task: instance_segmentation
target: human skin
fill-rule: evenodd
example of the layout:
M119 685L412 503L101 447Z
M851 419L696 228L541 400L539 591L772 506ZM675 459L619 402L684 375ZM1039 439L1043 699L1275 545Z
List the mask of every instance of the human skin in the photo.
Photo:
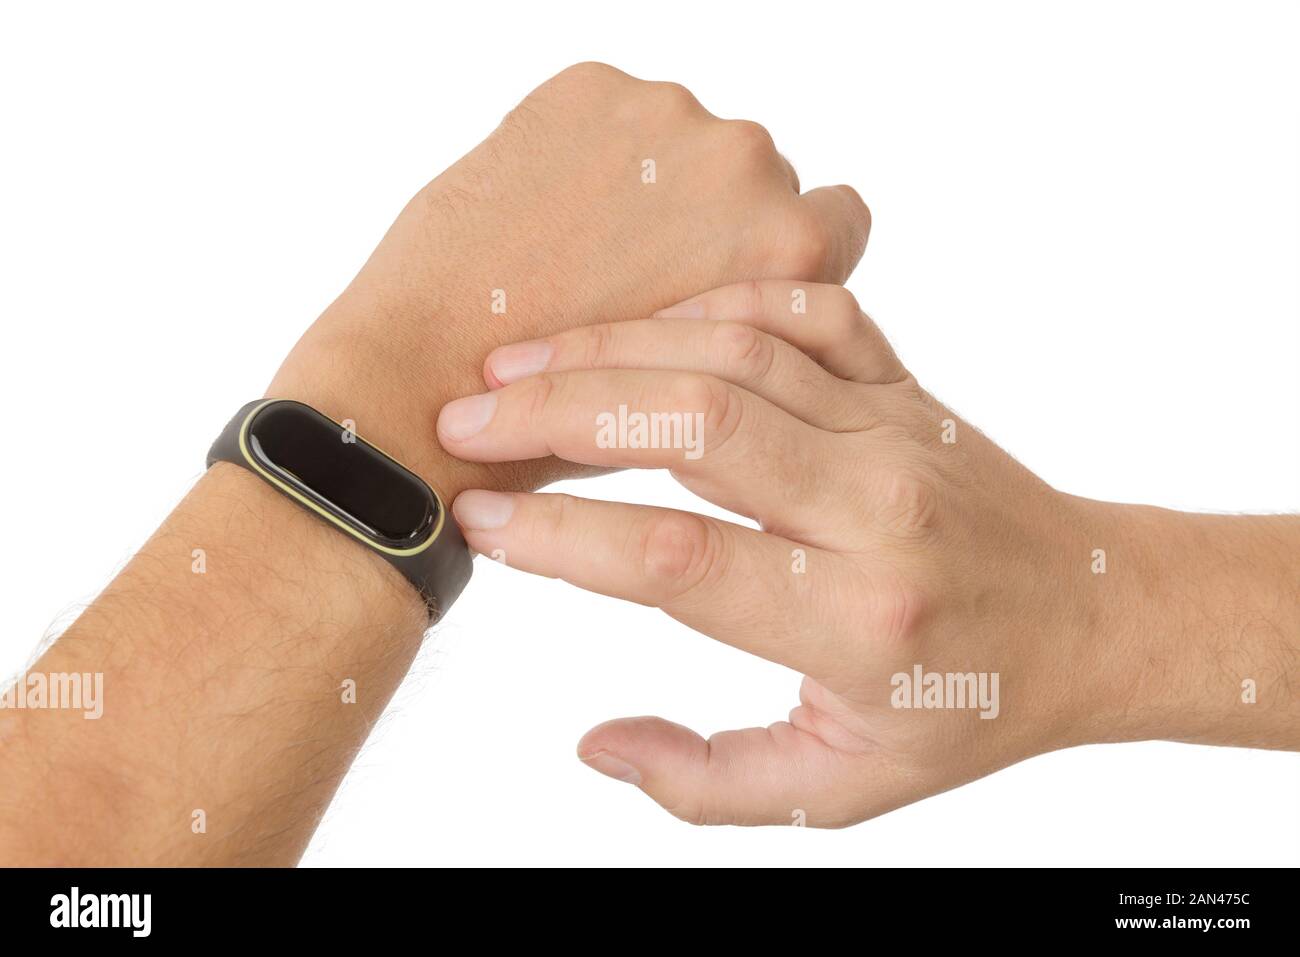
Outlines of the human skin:
M798 178L763 127L746 120L719 120L679 84L643 82L605 65L586 63L567 69L530 94L485 141L426 186L407 206L351 285L305 334L274 379L268 394L300 398L338 419L353 418L362 434L420 472L534 488L561 475L559 461L470 466L444 455L430 436L441 404L477 386L483 357L492 346L587 323L639 318L697 291L699 277L816 279L842 283L866 248L871 214L847 185L799 192ZM654 161L654 183L644 182L646 160ZM493 312L496 293L504 294L504 312Z
M0 803L0 862L11 864L290 864L296 862L343 775L407 668L428 625L422 603L409 583L371 552L319 522L245 471L221 462L207 473L115 580L29 670L103 673L104 717L87 722L79 711L0 710L0 764L5 770L5 800ZM856 192L840 186L800 193L795 175L759 125L714 118L680 85L642 82L598 63L565 70L528 96L490 137L414 196L353 282L309 329L279 370L266 395L305 401L405 462L450 500L465 486L531 489L573 470L558 460L486 466L451 459L433 441L433 424L442 402L478 384L483 357L497 344L613 317L636 318L710 284L763 276L843 281L863 251L871 219ZM224 423L195 423L195 460ZM505 291L506 311L492 312L494 290ZM642 179L645 159L656 160L655 182ZM193 571L196 547L207 553L204 573ZM343 701L347 681L355 682L355 705Z
M1052 489L921 388L847 290L837 286L766 280L722 287L640 321L591 326L496 349L483 367L488 389L444 406L438 426L443 447L471 462L494 462L550 455L597 467L668 468L690 491L760 524L757 530L689 513L555 495L467 490L453 504L470 545L516 568L654 607L711 637L798 670L806 676L788 721L709 737L653 716L610 721L587 733L578 755L596 770L636 785L670 812L693 823L848 825L964 783L1036 754L1080 744L1154 739L1300 751L1300 516L1206 516L1087 500ZM635 412L701 412L705 439L697 459L676 448L601 448L596 417L622 405ZM895 674L998 674L998 709L986 720L977 709L897 707ZM806 313L791 308L803 294Z

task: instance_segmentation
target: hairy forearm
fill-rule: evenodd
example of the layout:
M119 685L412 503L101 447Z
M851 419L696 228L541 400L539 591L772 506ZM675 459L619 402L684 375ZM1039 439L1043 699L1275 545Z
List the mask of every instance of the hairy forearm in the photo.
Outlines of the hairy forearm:
M342 775L410 663L425 627L424 608L414 590L391 568L271 490L250 474L221 463L205 476L104 593L33 668L42 673L103 673L103 717L86 721L80 712L29 710L5 714L6 801L0 811L0 858L10 863L291 863L297 859ZM355 681L355 704L345 703L344 686ZM204 570L196 572L192 553L204 550Z
M1300 517L1204 515L1133 506L1106 506L1107 518L1098 525L1108 531L1106 574L1095 576L1098 589L1114 588L1104 614L1105 668L1104 715L1110 729L1100 737L1112 740L1159 738L1208 744L1300 750Z

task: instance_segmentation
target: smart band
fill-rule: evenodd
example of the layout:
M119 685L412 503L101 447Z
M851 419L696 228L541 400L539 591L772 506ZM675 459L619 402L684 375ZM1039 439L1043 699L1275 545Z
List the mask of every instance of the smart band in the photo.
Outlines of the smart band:
M471 576L472 558L460 531L431 487L414 473L343 426L303 403L289 400L258 400L242 407L213 444L207 458L208 468L218 461L230 462L254 473L324 521L352 537L398 569L420 591L434 621L447 611Z

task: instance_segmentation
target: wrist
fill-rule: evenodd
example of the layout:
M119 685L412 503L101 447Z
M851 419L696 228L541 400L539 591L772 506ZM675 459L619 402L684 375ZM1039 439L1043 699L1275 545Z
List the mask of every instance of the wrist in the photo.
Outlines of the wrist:
M457 284L443 283L436 302L408 290L381 297L359 279L314 322L282 364L268 388L267 397L300 400L339 422L349 421L357 434L379 447L425 479L449 504L463 488L528 490L577 472L579 467L549 459L488 465L463 461L444 452L435 436L438 413L447 401L486 390L482 370L487 354L498 345L542 333L490 313L486 286L479 311L472 308L466 286L473 283L462 275Z

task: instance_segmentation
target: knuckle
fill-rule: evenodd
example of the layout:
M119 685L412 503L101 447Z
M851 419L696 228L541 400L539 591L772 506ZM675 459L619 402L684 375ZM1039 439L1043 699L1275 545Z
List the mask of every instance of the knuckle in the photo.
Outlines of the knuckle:
M581 357L584 368L596 369L605 368L613 363L615 347L615 332L612 325L603 323L597 325L586 327L582 333Z
M715 324L711 336L711 365L719 369L724 378L743 385L761 381L769 374L775 360L776 350L772 338L746 324L723 321Z
M634 84L623 88L618 95L613 115L620 123L640 128L648 124L657 127L676 124L683 118L703 111L703 107L689 89L679 83L668 81L651 81L635 80Z
M909 651L918 635L926 603L922 590L910 582L897 576L878 583L872 592L872 604L867 616L874 635L900 653Z
M824 223L809 211L799 207L797 212L792 213L782 232L778 260L781 268L791 278L807 281L815 281L825 274L832 247L831 237Z
M709 818L702 800L697 795L688 795L680 801L663 807L675 818L687 824L697 827L703 827L709 824Z
M763 125L751 120L726 120L723 127L730 141L730 149L744 156L768 156L776 153L775 142L771 134Z
M894 535L906 539L923 539L931 533L938 517L940 498L935 486L919 469L903 466L889 469L882 473L875 496L874 507L878 522Z
M760 280L751 279L736 284L733 288L735 315L744 318L758 318L764 315L766 310L766 298L763 284Z
M563 81L578 81L586 83L607 82L621 75L621 71L605 63L597 61L583 61L570 65L561 71L552 79Z
M828 286L824 317L832 336L838 340L850 338L864 331L863 314L860 306L854 294L842 286Z
M502 129L508 136L526 136L534 131L545 130L554 125L562 110L565 115L578 116L604 111L632 78L608 64L586 60L567 67L546 80L528 94L503 120Z
M852 206L856 208L858 217L862 220L867 230L870 230L872 219L870 208L861 195L855 188L847 184L840 184L835 188L843 194Z
M665 512L651 520L646 529L641 546L643 572L661 599L660 603L675 601L722 575L726 562L722 535L702 516L681 512Z
M544 505L538 512L538 523L546 541L555 542L569 529L569 521L575 501L573 496L562 493L557 493L535 497L535 501L542 501Z
M563 379L557 373L543 373L528 380L528 391L525 401L525 406L529 422L542 423L551 411L559 404L555 400L562 387Z
M695 96L687 87L680 83L669 81L654 81L649 84L649 91L657 100L676 111L689 112L701 109L701 105Z
M705 448L714 448L726 442L739 429L742 401L733 386L715 377L708 375L685 374L677 377L670 387L670 409L688 414L700 414Z

